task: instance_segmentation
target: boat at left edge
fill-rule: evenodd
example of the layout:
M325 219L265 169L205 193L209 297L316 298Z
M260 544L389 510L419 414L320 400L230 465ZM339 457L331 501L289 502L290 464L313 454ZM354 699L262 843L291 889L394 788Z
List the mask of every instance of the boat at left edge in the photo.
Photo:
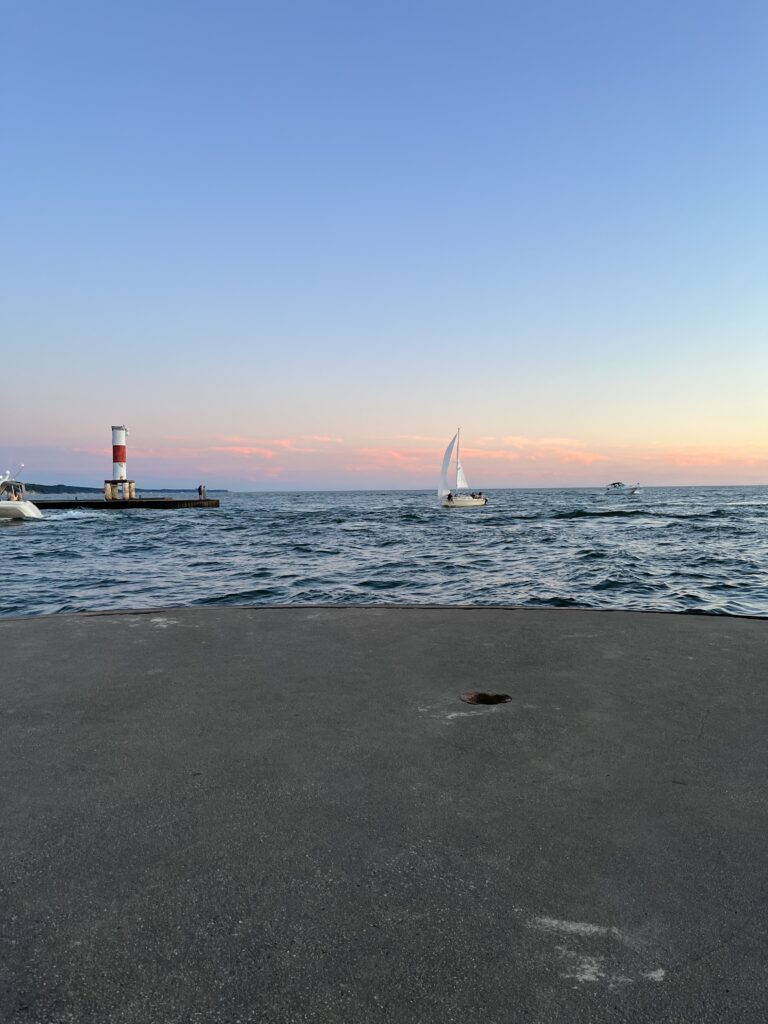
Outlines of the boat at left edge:
M12 477L9 469L0 479L0 519L42 519L43 515L38 507L27 498L24 483Z

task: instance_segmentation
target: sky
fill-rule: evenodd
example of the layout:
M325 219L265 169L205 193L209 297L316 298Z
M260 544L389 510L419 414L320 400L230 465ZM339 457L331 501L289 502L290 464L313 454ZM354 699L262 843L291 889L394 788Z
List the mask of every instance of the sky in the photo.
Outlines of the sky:
M652 484L768 483L768 4L746 0L556 0L388 1L268 0L0 0L0 470L24 462L26 480L100 485L111 474L110 425L128 424L128 475L140 484L265 489L435 487L443 449L460 424L466 474L474 487L593 486L618 478Z

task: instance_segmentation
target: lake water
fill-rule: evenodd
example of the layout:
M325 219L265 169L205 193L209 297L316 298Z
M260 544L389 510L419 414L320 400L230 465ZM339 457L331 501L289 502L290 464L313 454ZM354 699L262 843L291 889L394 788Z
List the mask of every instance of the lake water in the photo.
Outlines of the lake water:
M47 512L41 522L0 521L0 552L4 585L0 590L0 616L95 610L219 604L463 604L588 607L768 615L768 487L647 488L640 496L607 496L597 489L491 490L489 506L471 510L442 510L433 491L251 493L223 495L220 510L98 512L84 510Z

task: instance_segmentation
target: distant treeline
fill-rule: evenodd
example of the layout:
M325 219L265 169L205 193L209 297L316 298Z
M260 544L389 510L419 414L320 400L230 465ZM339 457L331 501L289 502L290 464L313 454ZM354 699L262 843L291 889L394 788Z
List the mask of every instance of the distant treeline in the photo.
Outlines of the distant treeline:
M29 494L78 494L103 493L103 488L98 488L82 486L73 486L61 484L48 485L29 482L24 486ZM197 493L197 488L175 488L149 487L137 488L137 493ZM213 490L208 488L207 493L214 494L229 493L226 489Z
M27 492L31 494L50 494L65 493L69 494L92 493L103 493L103 488L83 487L60 484L49 485L34 483L27 483L25 486Z

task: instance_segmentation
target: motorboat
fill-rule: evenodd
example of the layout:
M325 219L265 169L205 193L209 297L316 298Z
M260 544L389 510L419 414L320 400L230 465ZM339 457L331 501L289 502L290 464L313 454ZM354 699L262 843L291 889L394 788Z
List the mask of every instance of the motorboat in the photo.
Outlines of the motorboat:
M480 492L471 492L460 460L460 427L456 433L449 443L444 454L440 482L438 489L438 497L443 508L467 508L485 506L489 500ZM454 468L451 464L454 447L456 455ZM449 473L455 481L455 486L451 487L449 481Z
M605 493L616 495L636 495L640 493L642 489L639 483L632 484L628 484L618 481L606 485Z
M0 479L0 518L9 519L43 519L42 514L38 507L31 501L27 499L24 484L20 481L12 478L9 470Z

